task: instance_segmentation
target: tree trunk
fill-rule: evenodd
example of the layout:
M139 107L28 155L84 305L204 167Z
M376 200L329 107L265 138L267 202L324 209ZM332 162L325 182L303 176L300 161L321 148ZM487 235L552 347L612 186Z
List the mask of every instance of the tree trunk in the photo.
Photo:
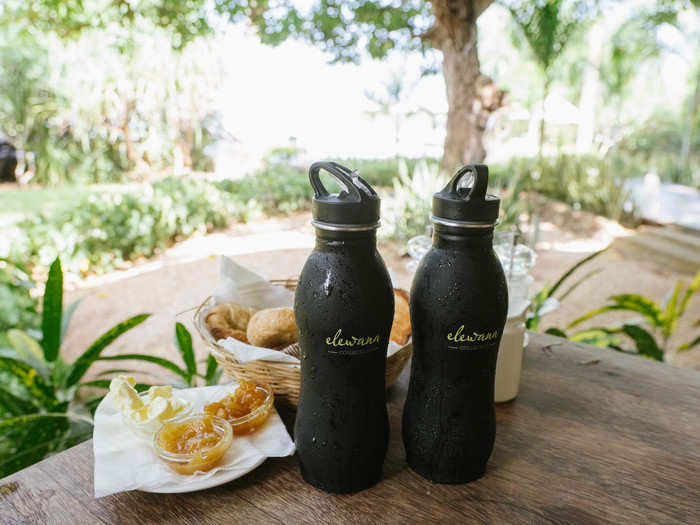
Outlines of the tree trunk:
M443 72L445 80L448 105L448 110L443 159L443 167L450 171L460 164L483 161L485 155L482 138L489 114L502 105L504 93L496 88L491 80L480 73L477 45L477 30L476 21L479 15L491 4L493 0L472 0L466 1L444 0L436 0L431 3L436 25L428 36L432 45L443 52Z

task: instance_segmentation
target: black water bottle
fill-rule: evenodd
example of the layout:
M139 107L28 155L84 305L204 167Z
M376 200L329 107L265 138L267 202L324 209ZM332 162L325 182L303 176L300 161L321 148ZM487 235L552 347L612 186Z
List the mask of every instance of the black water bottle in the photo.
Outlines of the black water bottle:
M388 272L376 248L376 231L379 225L380 199L369 184L349 169L333 162L319 162L311 165L309 177L315 193L312 203L313 224L316 231L316 244L301 273L295 296L294 308L301 349L301 387L295 426L295 443L304 479L316 487L330 492L343 493L355 492L371 486L380 479L388 442L388 419L385 394L386 357L394 307L393 289ZM333 176L343 189L338 193L328 193L319 177L321 168Z
M502 267L493 250L493 230L499 214L499 198L487 194L488 168L484 165L469 165L459 170L445 187L433 197L433 244L417 268L412 287L410 305L413 333L413 355L410 381L403 416L403 437L409 466L423 477L439 483L465 483L482 477L493 448L495 436L494 386L497 353L507 315L507 284Z

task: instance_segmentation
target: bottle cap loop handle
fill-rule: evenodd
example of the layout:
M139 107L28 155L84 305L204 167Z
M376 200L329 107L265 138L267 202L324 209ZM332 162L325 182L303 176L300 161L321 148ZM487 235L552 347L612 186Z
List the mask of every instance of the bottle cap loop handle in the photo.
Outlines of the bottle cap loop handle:
M344 198L341 191L339 198L353 202L362 202L364 192L360 188L371 195L376 195L376 193L370 185L365 181L355 172L344 166L335 162L327 161L320 161L311 165L309 172L309 179L313 189L317 198L329 195L329 193L323 184L320 179L320 171L323 169L336 179L345 189L348 197Z
M447 185L442 191L456 194L467 200L477 199L478 200L485 200L488 186L488 167L483 164L471 164L462 167L457 171ZM464 189L459 186L462 181L470 173L473 178L471 186ZM465 189L467 190L465 195Z

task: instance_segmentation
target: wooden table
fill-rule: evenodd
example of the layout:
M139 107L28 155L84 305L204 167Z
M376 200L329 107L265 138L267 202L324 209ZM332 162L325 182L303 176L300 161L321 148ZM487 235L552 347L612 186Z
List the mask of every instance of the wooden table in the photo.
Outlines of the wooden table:
M92 482L93 462L91 442L82 444L0 481L0 523L6 525L18 523L186 523L266 523L599 523L700 523L700 373L538 334L533 334L526 355L521 392L516 401L497 407L497 441L485 478L467 485L436 485L421 478L406 467L400 432L400 418L408 378L407 369L390 393L391 438L383 481L358 495L328 495L302 482L296 457L270 460L245 477L214 489L182 495L160 495L130 492L94 500ZM283 413L289 423L294 413Z

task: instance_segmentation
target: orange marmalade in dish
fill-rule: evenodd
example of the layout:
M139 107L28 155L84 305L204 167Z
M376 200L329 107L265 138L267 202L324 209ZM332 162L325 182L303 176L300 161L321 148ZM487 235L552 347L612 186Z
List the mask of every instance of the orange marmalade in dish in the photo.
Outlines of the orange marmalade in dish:
M226 420L206 414L201 414L165 424L155 436L154 444L160 458L164 460L172 469L181 474L186 475L192 474L198 471L208 471L217 465L231 445L233 436L231 425Z
M209 404L204 407L204 412L212 416L217 416L227 420L233 428L236 435L251 433L260 428L267 418L273 403L273 394L271 388L246 381L240 381L238 388L232 393L220 400Z

